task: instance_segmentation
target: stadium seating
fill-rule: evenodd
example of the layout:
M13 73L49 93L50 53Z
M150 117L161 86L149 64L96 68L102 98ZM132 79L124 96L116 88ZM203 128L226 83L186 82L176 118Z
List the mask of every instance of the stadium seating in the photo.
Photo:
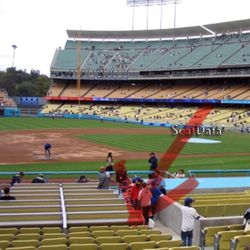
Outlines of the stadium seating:
M222 250L226 250L230 249L231 240L234 236L243 235L244 233L244 231L242 230L229 230L231 231L219 232L216 234L215 235L215 240L214 245L216 249Z
M201 235L201 246L204 247L211 247L215 246L216 249L230 249L230 241L236 236L246 235L247 234L243 230L245 226L242 224L232 224L234 225L216 226L210 227L206 227L202 230Z
M3 108L16 108L17 106L17 105L14 100L10 97L5 89L1 88L0 89L0 107Z
M11 249L16 248L23 250L35 250L32 248L43 249L57 249L71 249L75 250L82 249L109 249L112 247L115 249L138 250L149 249L162 246L168 245L169 247L181 245L181 240L172 240L172 235L166 234L159 234L160 231L149 229L144 225L140 226L140 225L130 227L127 225L112 225L110 226L104 225L94 226L74 226L70 227L62 232L62 227L34 227L34 233L26 227L16 228L15 232L10 227L8 232L12 231L16 235L12 235L4 240L0 240L0 244L4 250L7 248ZM81 233L88 233L88 235L80 235ZM1 237L7 234L0 234Z
M0 226L20 226L24 225L29 226L40 226L46 224L57 226L61 226L63 222L63 218L67 218L67 224L73 225L117 224L126 223L130 220L131 224L142 224L144 220L140 211L131 210L131 205L126 204L125 200L111 190L96 190L97 183L81 186L74 184L65 184L59 186L59 184L50 184L46 185L40 184L21 184L13 187L12 190L16 198L14 201L1 201L0 206ZM60 227L58 228L42 228L43 239L52 238L60 238L64 236ZM95 237L108 236L114 235L114 231L110 230L107 226L98 226L95 231ZM90 232L76 231L71 231L71 237L91 237ZM20 237L28 233L32 234L36 233L38 238L40 228L26 229L22 229L23 231ZM67 216L63 214L62 204L64 204L65 211ZM2 231L8 234L13 234L11 230ZM102 232L103 227L108 228L108 232ZM64 193L62 202L62 196L60 196L59 189ZM129 228L122 226L121 229Z
M86 71L105 72L149 70L161 70L170 69L216 67L220 65L233 65L231 64L242 65L247 64L249 60L247 53L249 45L249 34L236 34L231 36L218 36L215 38L200 38L189 40L161 41L152 41L148 42L144 41L111 42L85 41L80 41L79 43L69 40L66 42L65 49L61 49L56 51L52 64L52 69L69 70L75 70L78 62L77 53L77 49L81 48L80 60L82 69Z
M234 250L242 250L247 249L248 246L249 248L250 240L250 235L239 235L241 236L236 236L231 239L231 249Z

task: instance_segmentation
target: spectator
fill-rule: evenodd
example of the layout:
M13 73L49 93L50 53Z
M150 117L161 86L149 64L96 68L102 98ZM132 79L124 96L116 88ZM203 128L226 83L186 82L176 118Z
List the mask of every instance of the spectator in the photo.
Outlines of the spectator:
M24 175L24 173L22 172L17 173L14 177L13 175L11 182L11 186L15 185L17 183L21 183L22 179Z
M181 231L181 237L184 246L192 246L193 231L195 223L195 220L200 218L199 214L197 212L192 206L192 203L195 201L191 198L186 198L184 201L184 206L181 207L182 216Z
M185 178L185 173L183 169L181 169L175 174L175 178Z
M131 192L130 196L131 194L132 205L135 210L141 209L140 208L140 203L138 199L139 193L142 188L141 183L142 183L142 179L137 178L136 182L135 183L132 187L131 190Z
M76 183L84 183L88 182L88 178L87 180L86 176L83 175L81 176L77 179Z
M149 218L149 216L151 205L152 194L150 190L149 185L147 185L144 181L142 184L142 189L139 193L138 199L140 203L141 209L142 207L143 216L145 220L145 223L148 224Z
M152 217L154 217L156 213L158 201L159 198L162 194L160 190L157 186L155 181L151 182L151 188L150 190L152 195L151 202L151 207Z
M50 158L51 160L51 151L52 145L50 143L46 143L44 146L45 154L45 159L49 160Z
M163 178L161 175L161 172L157 170L155 170L154 173L153 173L148 181L148 184L152 184L150 183L155 182L155 184L157 187L161 186L162 183L164 179Z
M130 183L129 179L127 180L122 182L120 186L120 189L122 193L127 192L128 191L130 187Z
M150 157L148 161L149 162L150 170L153 171L157 169L158 165L158 160L154 152L151 152L150 155Z
M17 199L13 196L10 196L10 188L9 187L5 187L4 190L4 196L2 196L1 195L0 200L15 200Z
M115 167L116 177L116 181L118 185L119 191L121 191L121 184L125 181L129 181L129 179L126 168L125 163L127 162L124 160L125 161L121 161L117 163Z
M168 173L168 178L185 178L185 173L183 169L179 169L178 172L171 174L170 172L166 171L167 175Z
M99 181L98 185L98 189L109 189L110 183L110 175L109 173L105 171L105 167L100 167Z
M112 152L109 152L106 160L107 164L106 169L106 171L113 171L113 161Z
M246 232L250 230L250 208L248 208L245 213L243 217L244 217L244 221L245 227L244 231Z
M45 181L43 175L44 174L40 174L32 180L32 183L45 183Z

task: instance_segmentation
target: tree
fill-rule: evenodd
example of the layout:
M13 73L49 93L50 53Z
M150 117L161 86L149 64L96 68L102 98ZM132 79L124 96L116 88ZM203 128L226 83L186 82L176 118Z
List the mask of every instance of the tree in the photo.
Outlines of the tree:
M16 69L12 67L7 69L6 72L2 71L2 73L0 70L0 88L2 88L6 89L10 97L11 96L36 96L40 97L45 96L48 90L51 83L51 80L45 75L40 75L40 72L37 70L32 70L30 74L25 72L21 70L16 70Z

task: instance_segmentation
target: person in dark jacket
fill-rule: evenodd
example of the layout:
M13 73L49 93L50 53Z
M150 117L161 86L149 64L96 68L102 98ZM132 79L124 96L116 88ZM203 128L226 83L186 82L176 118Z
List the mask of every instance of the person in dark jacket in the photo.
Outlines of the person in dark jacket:
M15 200L17 199L13 196L10 196L10 188L9 187L5 187L4 190L4 196L2 196L1 195L0 200Z
M17 183L21 183L22 179L24 175L24 173L22 172L17 173L14 177L13 175L11 182L11 186L13 186Z
M106 171L113 171L113 159L112 152L109 152L106 160Z
M45 159L48 160L52 159L51 158L51 151L52 145L50 143L46 143L44 146L45 155Z
M40 174L32 180L32 183L45 183L45 181L43 175L44 174Z
M150 170L151 171L153 171L157 169L158 165L158 160L154 152L151 152L150 155L150 157L148 161L149 162Z

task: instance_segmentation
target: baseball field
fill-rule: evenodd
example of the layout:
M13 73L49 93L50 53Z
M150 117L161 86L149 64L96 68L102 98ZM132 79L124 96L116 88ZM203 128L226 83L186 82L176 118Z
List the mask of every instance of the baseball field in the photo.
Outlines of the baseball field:
M11 171L72 171L97 170L101 165L105 165L106 156L108 152L113 152L113 156L115 161L126 159L128 170L148 170L148 157L150 152L156 152L158 159L167 150L175 138L170 129L159 127L148 127L130 124L111 122L103 122L91 120L87 120L56 118L57 119L47 118L16 117L10 118L0 118L0 155L0 172ZM250 160L250 134L244 133L225 133L221 136L199 136L199 138L219 141L220 143L213 144L199 143L187 143L177 159L170 168L170 172L174 172L178 169L182 168L186 170L195 169L201 170L210 169L248 169ZM44 160L43 145L48 142L52 144L52 160Z

